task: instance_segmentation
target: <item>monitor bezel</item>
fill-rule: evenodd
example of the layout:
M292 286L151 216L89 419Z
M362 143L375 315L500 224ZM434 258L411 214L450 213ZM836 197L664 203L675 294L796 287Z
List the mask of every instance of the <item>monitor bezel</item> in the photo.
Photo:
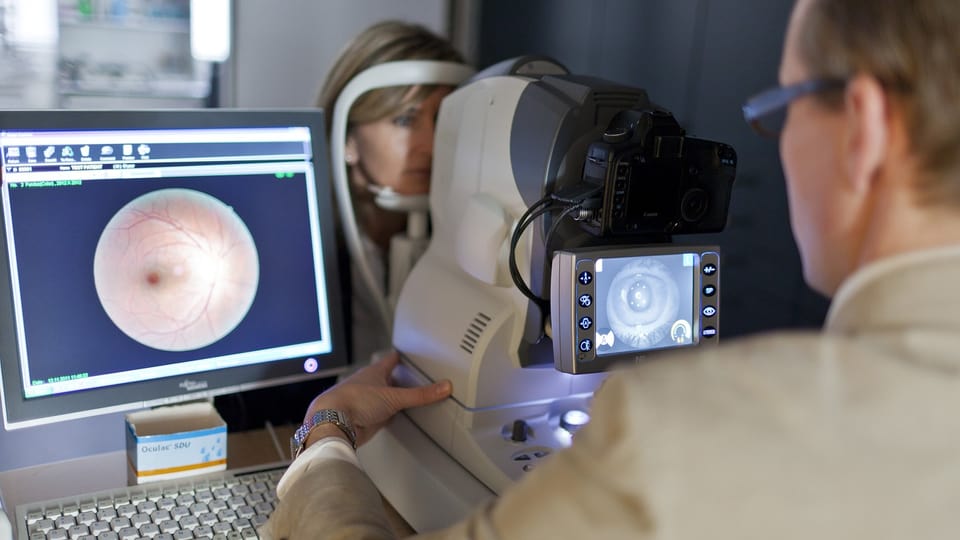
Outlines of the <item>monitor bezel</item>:
M304 370L303 359L297 358L218 370L215 378L202 373L187 376L179 376L56 395L26 399L23 395L10 274L6 229L0 231L0 380L0 398L5 429L15 429L86 417L209 398L219 395L333 376L347 370L350 364L343 285L347 283L338 242L324 118L322 109L153 109L149 110L30 110L0 111L0 131L27 130L173 129L271 127L306 127L310 130L318 214L320 220L321 242L332 349L319 360L320 368L310 374ZM4 209L0 206L0 223L5 219Z

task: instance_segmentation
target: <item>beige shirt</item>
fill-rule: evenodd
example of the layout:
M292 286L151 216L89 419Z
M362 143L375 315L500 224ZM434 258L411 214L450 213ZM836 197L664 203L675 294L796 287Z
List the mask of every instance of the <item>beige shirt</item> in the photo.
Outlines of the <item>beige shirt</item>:
M553 457L462 523L423 538L530 539L816 539L946 539L960 536L960 285L960 246L888 259L863 269L846 282L835 297L823 332L784 332L727 342L722 347L671 354L611 375L595 397L591 423L579 432L573 445ZM309 469L286 481L279 506L262 532L275 538L391 538L377 489L354 463L317 454Z

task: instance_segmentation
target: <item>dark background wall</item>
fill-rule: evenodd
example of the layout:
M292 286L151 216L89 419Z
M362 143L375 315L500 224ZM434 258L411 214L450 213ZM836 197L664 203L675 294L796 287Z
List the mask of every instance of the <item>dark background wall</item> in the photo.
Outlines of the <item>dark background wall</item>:
M698 237L676 237L676 241L720 244L722 255L722 335L732 337L774 329L819 326L825 314L827 302L804 285L798 254L789 227L786 197L776 141L760 138L743 121L740 106L749 96L776 83L783 35L794 0L524 0L486 0L482 1L477 64L482 67L503 59L528 54L545 54L565 65L572 73L596 76L646 89L652 100L671 111L691 135L732 144L738 153L739 162L727 229L721 234Z

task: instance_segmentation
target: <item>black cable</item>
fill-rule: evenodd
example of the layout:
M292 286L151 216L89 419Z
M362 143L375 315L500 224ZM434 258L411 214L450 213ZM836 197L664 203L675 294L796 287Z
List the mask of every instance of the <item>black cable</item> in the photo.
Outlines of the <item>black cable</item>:
M553 201L551 197L547 196L531 205L521 217L514 230L511 239L508 259L510 274L515 286L545 314L549 306L548 302L538 296L528 287L524 281L517 265L516 254L516 248L524 231L536 218L553 209L550 205Z

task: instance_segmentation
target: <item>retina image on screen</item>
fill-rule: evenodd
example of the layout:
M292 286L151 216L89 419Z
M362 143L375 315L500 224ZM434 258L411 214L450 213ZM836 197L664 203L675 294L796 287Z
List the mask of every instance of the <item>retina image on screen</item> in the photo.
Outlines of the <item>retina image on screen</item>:
M601 258L596 261L597 312L596 354L600 356L635 352L694 344L694 282L699 256L693 253L607 258Z
M3 343L0 360L5 424L10 428L84 415L282 383L341 371L347 363L321 115L319 111L275 113L236 111L111 112L104 117L78 111L60 111L59 120L36 113L0 114L0 149L3 153L3 273L9 290L4 292ZM70 126L57 129L47 127L50 123Z

